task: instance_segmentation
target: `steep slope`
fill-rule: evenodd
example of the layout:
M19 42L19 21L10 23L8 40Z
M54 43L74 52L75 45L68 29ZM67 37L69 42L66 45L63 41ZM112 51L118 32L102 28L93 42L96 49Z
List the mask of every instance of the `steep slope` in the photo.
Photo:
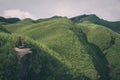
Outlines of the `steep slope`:
M110 80L109 71L108 65L108 61L107 61L105 56L104 56L102 52L99 48L98 46L97 48L97 46L93 44L88 42L86 35L84 34L80 28L75 27L71 29L73 30L73 32L79 37L79 41L82 41L84 46L85 44L86 46L85 47L88 52L88 53L92 59L95 67L98 72L98 73L100 76L100 80Z
M119 43L120 39L120 35L118 33L114 32L113 31L109 29L104 27L105 26L96 25L90 22L85 22L77 24L78 26L78 28L82 29L82 30L85 34L88 40L88 42L93 44L99 47L101 51L102 51L106 58L109 63L110 73L112 80L118 80L120 79L120 75L118 74L120 70L119 65L120 67L120 65L118 61L120 57L119 54L120 56L120 51L119 53L120 47L120 41Z
M76 23L82 22L85 21L89 21L99 25L105 26L106 27L112 29L112 30L117 32L120 33L120 21L112 22L101 19L95 15L93 14L89 15L84 15L71 18L72 21Z
M60 56L60 55L44 46L43 46L39 43L33 41L33 40L24 37L25 41L27 45L26 47L28 47L32 48L33 53L25 55L22 59L19 59L18 55L17 57L17 54L14 49L15 48L14 43L15 45L15 40L17 36L18 35L12 34L13 35L2 33L0 33L0 62L3 64L0 64L0 79L3 80L5 79L10 80L17 80L15 79L23 80L34 80L32 79L39 80L39 79L46 80L74 80L78 79L85 80L91 80L83 75L85 74L79 73L79 76L76 76L73 68L69 66L70 64L70 63Z

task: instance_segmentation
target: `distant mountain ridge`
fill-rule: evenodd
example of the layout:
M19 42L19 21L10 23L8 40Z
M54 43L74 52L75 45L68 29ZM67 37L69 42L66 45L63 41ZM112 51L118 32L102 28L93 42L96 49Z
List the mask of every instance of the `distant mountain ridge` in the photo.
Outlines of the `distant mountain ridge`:
M21 20L18 18L8 18L0 17L0 22L11 23L15 23Z
M117 32L120 33L120 21L113 21L115 22L105 20L100 18L94 14L87 15L85 14L83 15L77 16L70 18L69 19L76 23L80 23L84 21L89 21L95 24L101 25L109 28L112 29L112 30ZM67 17L55 16L54 16L50 18L42 19L34 20L27 18L23 20L21 20L18 18L8 18L0 17L0 22L2 22L4 23L2 24L7 23L15 23L19 21L23 22L27 22L25 21L30 22L34 22L35 23L43 21L47 21L51 19L68 18ZM3 23L0 23L1 24Z
M93 14L89 15L85 15L77 16L69 19L76 23L79 23L85 21L89 21L93 23L107 27L119 33L120 33L120 21L116 21L112 22L101 19L97 16Z

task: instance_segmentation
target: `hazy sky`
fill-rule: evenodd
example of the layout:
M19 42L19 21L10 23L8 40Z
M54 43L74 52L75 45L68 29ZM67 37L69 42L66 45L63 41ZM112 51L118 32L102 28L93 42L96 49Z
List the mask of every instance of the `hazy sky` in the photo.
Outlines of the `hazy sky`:
M22 19L27 18L37 19L40 18L46 18L51 17L56 15L60 16L64 16L71 17L80 15L85 14L95 14L101 18L106 19L104 20L114 21L119 20L120 22L120 0L0 0L0 16L9 17L18 17Z

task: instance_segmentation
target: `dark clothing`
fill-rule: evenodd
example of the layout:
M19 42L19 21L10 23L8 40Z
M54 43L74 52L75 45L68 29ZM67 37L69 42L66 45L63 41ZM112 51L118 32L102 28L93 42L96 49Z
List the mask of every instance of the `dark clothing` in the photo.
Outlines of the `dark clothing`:
M22 40L20 36L16 42L16 47L20 48L24 48L24 42L23 44Z

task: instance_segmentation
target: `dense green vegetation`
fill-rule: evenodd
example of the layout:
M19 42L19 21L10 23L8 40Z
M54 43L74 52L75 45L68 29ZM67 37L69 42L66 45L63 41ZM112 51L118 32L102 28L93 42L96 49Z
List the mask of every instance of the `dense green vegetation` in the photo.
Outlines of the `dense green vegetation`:
M111 29L119 33L120 33L120 26L119 28L120 24L120 21L112 22L101 19L95 15L93 14L89 15L83 15L71 18L72 21L77 23L87 21L89 21L95 24L101 25Z
M39 79L46 80L71 80L82 79L89 80L89 78L84 75L85 74L79 73L79 75L75 74L74 70L76 70L77 69L73 69L70 65L70 63L63 58L57 53L51 50L43 45L36 42L35 41L25 37L24 38L27 45L26 47L28 47L32 48L33 53L25 55L22 59L19 58L14 49L15 47L15 41L17 37L17 35L13 34L12 35L3 33L0 33L0 56L0 60L2 64L0 66L0 79L3 80L17 80L15 79L24 80L34 80L32 79L39 80Z
M2 26L0 26L0 32L10 33L7 29Z
M120 51L119 53L120 47L120 43L117 41L120 41L120 35L115 32L113 32L113 31L109 29L104 27L105 26L95 25L93 23L89 22L84 22L82 23L76 25L78 25L77 27L81 29L82 29L82 30L85 34L86 35L89 42L90 43L92 43L99 47L102 52L105 56L109 64L108 65L110 69L110 75L112 76L112 80L118 80L120 79L120 75L118 74L120 70L119 65L120 67L120 63L118 61L120 57ZM114 68L113 66L114 64Z
M8 18L0 17L0 22L11 23L15 23L21 20L18 18Z
M113 24L111 29L107 28L110 26L106 26L102 24L101 24L98 17L93 17L96 15L84 15L82 16L69 19L65 17L56 16L51 18L45 19L40 19L35 21L31 19L25 19L17 22L13 24L5 24L1 23L0 32L0 80L119 80L120 78L120 65L119 61L120 57L120 34L113 31L115 31L120 27L113 28ZM21 35L25 42L26 46L26 47L31 48L33 52L29 54L26 54L24 57L20 58L19 57L16 53L17 53L14 48L15 48L15 43L19 35ZM111 25L110 22L105 24L107 25Z

